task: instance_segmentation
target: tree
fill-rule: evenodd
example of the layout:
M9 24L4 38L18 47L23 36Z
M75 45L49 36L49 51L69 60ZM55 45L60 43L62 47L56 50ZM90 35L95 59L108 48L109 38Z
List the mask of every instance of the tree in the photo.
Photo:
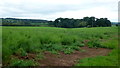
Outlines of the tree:
M83 21L79 23L79 26L82 27L87 27L87 22Z
M100 27L100 26L104 27L111 26L111 22L106 18L101 18L96 20L96 25Z

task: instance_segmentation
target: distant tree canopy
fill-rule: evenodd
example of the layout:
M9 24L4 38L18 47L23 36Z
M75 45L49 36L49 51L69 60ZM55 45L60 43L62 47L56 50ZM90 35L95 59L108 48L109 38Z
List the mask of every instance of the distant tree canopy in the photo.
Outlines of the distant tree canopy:
M35 25L40 25L42 23L48 23L48 21L47 20L43 20L31 19L22 19L10 18L0 18L1 19L2 19L2 25L9 26L9 25L12 26L20 26L18 25L23 26L30 25L28 26Z
M120 26L120 25L119 21L116 25L116 26Z
M70 18L72 19L68 18L59 18L55 19L55 21L40 20L38 19L22 19L10 18L0 18L1 19L2 19L2 25L8 26L12 26L10 25L15 26L22 26L20 25L25 26L29 26L27 25L32 26L37 26L35 25L39 26L43 25L41 26L47 26L45 25L54 27L69 28L73 28L88 27L106 27L111 26L111 22L106 18L100 18L100 19L93 17L85 17L82 19L76 19Z
M100 18L100 19L93 17L85 17L82 19L75 19L71 18L73 19L65 18L58 18L51 24L54 25L56 27L70 28L74 28L85 27L106 27L111 26L111 22L106 18Z

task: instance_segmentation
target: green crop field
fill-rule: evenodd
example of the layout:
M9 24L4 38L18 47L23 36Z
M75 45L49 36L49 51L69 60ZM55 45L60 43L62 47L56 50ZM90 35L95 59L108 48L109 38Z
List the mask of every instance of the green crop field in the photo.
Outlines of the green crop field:
M118 27L112 26L114 27L102 27L84 28L64 28L46 27L2 27L2 54L3 52L2 58L3 62L3 66L39 66L41 65L37 60L43 59L44 57L44 52L47 51L58 56L59 52L62 52L69 55L73 53L75 51L82 51L81 47L87 46L90 48L104 48L113 50L108 54L109 55L103 56L90 57L88 58L78 59L78 62L73 66L118 66L118 52L120 55L120 53L118 50ZM26 56L31 53L36 55L37 56L33 59L25 59L17 58ZM85 40L89 40L88 43L84 43ZM16 57L17 55L18 57Z

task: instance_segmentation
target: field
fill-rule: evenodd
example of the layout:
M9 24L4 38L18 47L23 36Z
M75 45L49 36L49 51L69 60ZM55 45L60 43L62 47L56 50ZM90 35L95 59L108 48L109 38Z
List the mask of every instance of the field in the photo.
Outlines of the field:
M118 66L118 52L120 55L120 53L118 50L118 27L112 26L114 27L102 27L84 28L64 28L46 27L2 27L2 54L3 52L2 58L3 62L3 66Z

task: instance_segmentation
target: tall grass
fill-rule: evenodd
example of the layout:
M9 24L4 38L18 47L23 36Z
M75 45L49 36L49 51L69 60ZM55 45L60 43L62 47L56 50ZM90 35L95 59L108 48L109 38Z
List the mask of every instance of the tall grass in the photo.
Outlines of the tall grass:
M117 35L117 28L115 27L105 27L87 28L74 28L68 29L64 28L46 27L3 27L2 31L3 54L3 64L5 65L9 64L12 60L11 61L12 56L11 58L12 55L25 56L29 53L42 53L44 51L49 51L56 54L60 51L62 51L66 54L70 54L75 50L80 50L80 48L78 48L86 45L82 42L85 40L90 40L89 45L87 46L92 47L102 47L111 48L115 48L117 47L113 45L117 45L117 44L116 40L112 41L107 40L107 38L108 39L114 35ZM101 38L102 40L104 39L106 40L109 42L100 43L101 41L100 42ZM95 41L96 39L97 41L97 42ZM116 42L115 44L113 43Z
M107 35L105 34L109 35L109 39L108 37L106 40L106 38L102 40L104 41L99 41L100 47L105 48L107 48L112 49L112 53L111 51L107 56L100 56L87 58L80 60L79 61L75 66L119 66L119 61L118 60L119 56L118 56L120 53L118 42L118 31L117 33L118 29L117 28L113 28L115 29L111 29L115 31L108 31L111 33L109 34L107 32L103 34ZM93 46L95 42L93 43L92 44L91 46Z

